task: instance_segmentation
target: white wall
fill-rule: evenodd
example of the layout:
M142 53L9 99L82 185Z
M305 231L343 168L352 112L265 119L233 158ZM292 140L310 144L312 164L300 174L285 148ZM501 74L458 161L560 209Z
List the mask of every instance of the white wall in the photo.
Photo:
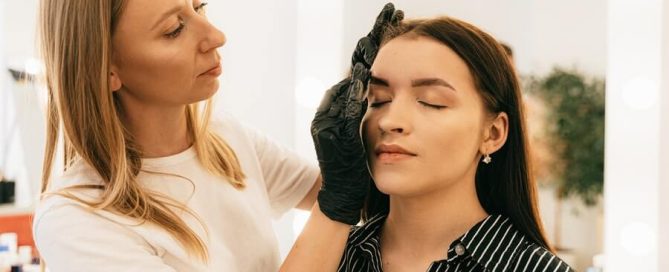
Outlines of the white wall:
M512 1L483 0L474 2L465 0L424 0L420 1L398 0L393 2L396 7L405 11L406 18L424 17L446 15L462 19L480 27L514 48L518 70L523 74L542 74L548 71L556 64L568 67L574 66L589 74L603 76L606 69L606 0L597 0L581 1L577 0L549 1L516 0ZM381 0L355 1L346 0L344 13L345 33L343 40L343 47L347 53L352 50L358 37L367 33L380 9L387 1Z
M7 139L12 139L0 155L0 167L6 167L5 172L8 178L17 180L16 203L22 206L30 206L35 199L41 173L42 152L44 143L44 118L37 102L39 98L32 85L16 85L9 75L6 67L25 69L26 63L36 56L35 36L37 9L37 0L15 1L0 0L0 14L1 18L0 29L4 38L0 50L0 107L0 143L7 143ZM3 161L5 154L8 154L7 161ZM15 123L15 119L20 121Z
M217 95L218 109L231 113L247 124L263 132L281 144L295 149L295 111L296 105L294 95L296 74L297 32L297 0L260 0L258 1L211 1L207 7L210 20L226 34L227 44L221 49L223 69L223 74L220 79L221 86ZM290 212L274 223L282 256L287 253L294 240L293 227L294 214ZM301 133L308 135L308 130Z
M606 136L605 182L605 208L606 222L605 233L606 271L667 271L667 227L669 206L666 199L669 194L667 185L669 156L667 142L669 138L668 117L667 75L669 71L668 49L669 32L666 28L669 8L659 0L638 1L610 0L608 12L608 44Z
M4 72L0 71L0 172L4 167L4 156L5 152L4 141L5 136L8 130L8 106L9 108L8 99L8 95L6 94L5 87L6 82L8 75ZM4 18L5 2L0 0L0 67L4 67L5 60L4 47L5 43Z
M23 0L19 1L9 0L0 0L4 6L2 14L2 28L0 29L4 34L6 40L3 46L3 51L6 61L11 65L22 65L22 62L29 58L37 56L35 39L36 37L36 24L38 0Z
M660 204L658 213L659 217L658 230L669 230L669 167L665 167L669 164L669 128L669 77L663 76L660 91L661 95L660 100L661 107L660 128L660 156L659 160L660 170L660 178L658 194ZM662 16L663 20L662 27L662 50L661 54L662 64L662 70L665 75L669 72L669 26L669 9L669 4L664 2ZM665 231L659 231L658 247L658 256L669 256L669 232ZM658 267L669 267L669 258L659 258L658 263Z
M233 2L219 1L211 1L208 7L209 19L226 34L227 44L221 49L224 72L220 79L221 85L218 96L219 109L234 113L238 117L270 135L283 144L293 146L294 103L296 46L297 0L276 1L272 0L261 0L259 1L237 1Z

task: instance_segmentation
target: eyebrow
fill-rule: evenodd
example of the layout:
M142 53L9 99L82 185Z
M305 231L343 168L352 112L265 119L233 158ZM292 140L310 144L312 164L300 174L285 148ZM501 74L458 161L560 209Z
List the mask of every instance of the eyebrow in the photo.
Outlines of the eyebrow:
M183 7L182 5L178 5L171 8L171 9L161 15L154 25L152 26L151 30L155 29L161 22L170 16L174 14L179 12Z
M369 84L385 86L388 87L389 85L387 81L387 80L377 77L372 75L371 77L370 75L370 80Z
M442 86L453 90L454 91L456 90L451 84L444 80L440 78L422 78L418 79L411 80L411 87L438 86ZM389 87L388 80L372 75L370 78L370 84L384 86Z
M412 80L412 87L433 86L442 86L448 88L449 88L455 91L455 89L451 84L444 80L440 78L421 78L423 79L418 79Z

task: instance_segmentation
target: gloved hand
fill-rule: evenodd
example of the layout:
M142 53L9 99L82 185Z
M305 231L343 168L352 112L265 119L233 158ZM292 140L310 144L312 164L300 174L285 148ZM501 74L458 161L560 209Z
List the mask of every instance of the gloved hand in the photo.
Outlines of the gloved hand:
M372 29L367 36L361 38L358 42L352 57L352 68L358 63L362 63L366 69L370 69L376 56L382 39L388 26L398 26L403 19L404 15L403 11L399 10L395 10L393 3L387 3L378 16Z
M318 200L321 211L332 220L352 225L358 223L371 180L366 161L366 157L360 133L360 122L367 108L366 93L366 88L370 75L369 69L374 60L384 31L390 25L397 25L403 19L403 11L395 10L393 5L389 2L383 9L379 15L371 32L366 36L360 39L354 52L352 59L353 64L350 76L336 84L327 91L312 122L311 131L319 162L323 183L318 195Z

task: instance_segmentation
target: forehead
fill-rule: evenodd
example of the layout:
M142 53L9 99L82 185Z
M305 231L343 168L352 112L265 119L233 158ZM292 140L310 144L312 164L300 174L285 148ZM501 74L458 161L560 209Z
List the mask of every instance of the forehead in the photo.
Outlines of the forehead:
M464 79L470 79L469 70L465 62L450 48L444 44L434 39L420 36L408 36L404 35L391 40L381 47L375 60L372 66L372 70L375 75L385 74L389 74L393 76L403 76L410 77L430 75L435 76L439 75L453 77L464 77Z
M141 26L150 27L159 20L166 13L174 9L187 7L194 0L124 0L124 8L122 17L119 24L126 23L133 24L133 27L143 25Z

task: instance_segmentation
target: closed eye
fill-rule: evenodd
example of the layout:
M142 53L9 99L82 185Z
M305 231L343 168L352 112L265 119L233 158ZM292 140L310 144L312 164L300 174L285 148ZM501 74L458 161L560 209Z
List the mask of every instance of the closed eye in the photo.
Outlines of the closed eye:
M179 35L183 29L185 25L185 24L183 20L179 20L179 26L174 30L164 35L166 36L173 39L179 36Z
M202 3L194 8L194 10L198 13L202 13L200 12L204 13L205 11L204 7L208 5L208 2L202 2Z
M377 108L382 106L386 104L391 102L389 99L388 101L384 101L374 102L370 103L369 106L371 108Z
M418 103L424 106L435 109L443 109L447 107L447 106L438 105L427 103L423 101L418 101Z

